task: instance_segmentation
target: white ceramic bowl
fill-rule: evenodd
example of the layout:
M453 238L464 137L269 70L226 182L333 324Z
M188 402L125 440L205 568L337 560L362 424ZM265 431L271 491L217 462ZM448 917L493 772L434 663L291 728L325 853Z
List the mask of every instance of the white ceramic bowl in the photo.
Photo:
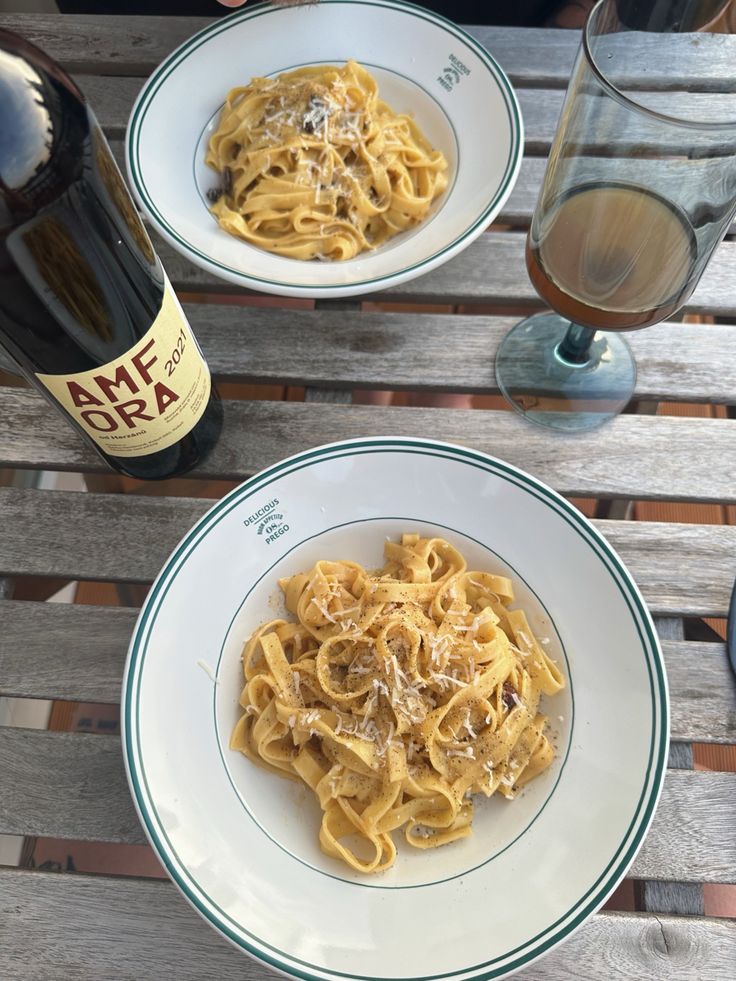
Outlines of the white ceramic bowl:
M535 960L568 936L600 906L630 866L650 823L663 780L668 748L668 698L662 657L645 603L620 559L590 523L558 494L516 468L479 453L427 440L363 438L304 452L264 471L219 501L179 544L155 582L135 629L125 674L123 707L124 751L132 793L147 835L172 878L203 917L240 948L291 975L311 979L502 978ZM560 663L569 686L548 705L556 754L554 764L511 803L494 798L477 806L472 837L426 853L401 847L395 866L380 876L363 877L319 851L319 806L302 787L260 770L228 748L242 682L240 655L243 641L257 624L276 615L276 579L309 568L318 558L353 559L372 567L381 565L384 538L406 531L445 536L464 553L471 567L494 569L509 575L537 633L551 639L547 649Z
M323 0L316 4L294 7L252 6L212 24L177 49L147 80L133 108L126 138L126 161L129 178L139 203L161 235L190 260L216 276L239 285L276 294L309 297L335 297L367 293L409 280L447 261L472 242L494 218L512 190L521 163L523 143L522 116L511 85L496 61L477 41L442 17L399 0ZM304 64L343 63L350 57L364 64L377 78L381 97L399 112L411 112L433 145L443 151L450 165L450 184L427 219L414 230L399 235L379 249L344 262L307 262L273 255L223 232L207 208L206 190L216 184L216 176L204 163L206 145L228 90L257 76L272 76Z

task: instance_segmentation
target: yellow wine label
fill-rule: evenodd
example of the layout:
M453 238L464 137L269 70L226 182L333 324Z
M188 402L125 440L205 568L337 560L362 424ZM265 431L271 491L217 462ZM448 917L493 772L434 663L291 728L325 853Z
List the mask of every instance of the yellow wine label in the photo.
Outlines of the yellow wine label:
M211 390L210 373L181 307L167 279L161 308L151 327L141 339L122 356L100 367L79 373L60 375L36 374L38 380L106 454L121 457L144 456L169 447L186 435L198 422L207 406Z

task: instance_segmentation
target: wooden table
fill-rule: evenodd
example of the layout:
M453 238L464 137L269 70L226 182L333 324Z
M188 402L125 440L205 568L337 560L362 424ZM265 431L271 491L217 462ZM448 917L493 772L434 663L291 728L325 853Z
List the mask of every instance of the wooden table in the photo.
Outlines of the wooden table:
M565 494L598 499L598 525L631 568L658 622L671 684L673 748L656 821L630 873L639 883L639 913L600 912L572 940L518 977L529 979L732 979L736 970L734 921L704 917L702 883L736 883L736 774L692 770L691 742L736 743L736 691L722 644L688 639L702 617L724 617L736 569L736 526L629 521L631 500L736 503L736 421L730 418L655 416L656 401L728 404L736 396L736 266L736 242L723 243L687 308L727 322L662 325L630 336L639 370L634 410L596 432L571 438L537 430L507 411L350 405L353 388L495 393L494 350L519 311L540 306L523 267L523 228L529 221L578 39L576 32L477 28L474 32L500 60L518 89L526 126L526 154L520 180L498 221L516 229L487 232L461 256L429 275L370 298L397 303L449 305L450 312L361 310L359 304L324 302L311 309L194 304L186 310L219 380L307 386L306 401L229 401L223 440L195 477L240 479L293 452L337 438L381 434L431 435L494 453L531 472ZM0 975L10 979L261 978L271 974L232 949L202 922L167 881L51 873L4 868L0 870ZM209 504L199 498L0 488L0 573L12 598L12 578L47 577L143 584L150 582L175 543ZM145 841L127 789L117 738L6 727L0 730L0 833L128 843ZM135 609L18 601L0 598L0 694L116 703ZM127 117L142 80L173 47L204 25L200 19L3 15L0 24L22 32L77 74L119 158ZM101 464L33 391L0 387L0 467L97 473ZM733 77L735 38L724 38L722 59L679 59L679 79L651 64L632 68L633 79L680 101ZM219 294L233 291L156 242L178 291Z

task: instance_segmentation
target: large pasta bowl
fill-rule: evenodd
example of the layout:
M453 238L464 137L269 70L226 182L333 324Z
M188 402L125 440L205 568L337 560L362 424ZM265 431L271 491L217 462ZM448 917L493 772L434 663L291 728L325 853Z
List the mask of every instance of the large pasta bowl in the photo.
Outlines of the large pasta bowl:
M214 23L188 40L160 65L144 85L130 116L125 152L128 175L137 200L158 232L183 256L212 275L238 285L275 294L314 298L347 296L382 291L427 272L455 256L485 230L512 191L522 159L523 129L519 106L508 79L492 55L467 33L436 14L399 0L324 0L317 4L283 7L256 4ZM377 79L380 97L398 113L410 113L432 146L443 152L448 164L448 186L419 225L402 232L374 250L344 261L304 261L271 253L224 232L211 213L207 193L213 186L213 172L205 162L206 149L228 91L257 77L273 77L302 66L345 63L349 58L360 62Z
M506 977L562 943L600 907L630 866L650 825L665 772L668 743L668 699L662 656L645 603L621 560L590 522L550 488L506 463L464 448L426 440L375 438L338 443L302 453L267 469L224 497L186 535L167 561L148 596L131 641L123 688L123 745L130 787L143 825L165 868L195 909L225 937L264 964L305 979L458 979ZM356 561L367 568L379 568L386 536L395 541L404 533L444 538L467 559L468 567L507 576L535 634L545 638L567 684L542 710L549 716L554 761L512 801L495 796L476 804L471 836L431 850L400 847L393 867L380 874L364 875L319 849L320 806L304 786L260 769L228 745L241 710L243 642L258 625L281 615L278 579L308 570L320 559Z

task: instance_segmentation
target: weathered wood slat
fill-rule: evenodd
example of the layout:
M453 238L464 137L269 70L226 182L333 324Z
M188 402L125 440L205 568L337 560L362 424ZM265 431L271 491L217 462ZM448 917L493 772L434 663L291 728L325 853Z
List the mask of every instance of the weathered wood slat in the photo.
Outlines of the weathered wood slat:
M365 387L497 393L495 358L499 343L518 319L439 314L344 313L330 308L312 311L191 304L186 309L214 373L222 379L338 388ZM637 362L636 398L717 402L736 402L736 326L668 323L627 335Z
M128 75L147 74L180 43L209 22L207 18L173 17L129 17L73 16L2 14L0 24L23 34L73 71ZM665 47L658 36L647 37L639 34L633 49L630 37L622 39L617 54L628 59L625 83L632 87L673 89L684 84L705 91L734 91L733 69L736 47L733 38L728 35L688 34L669 36ZM471 25L468 30L494 54L516 85L566 87L581 35L573 31Z
M130 796L124 770L119 739L95 734L83 734L0 727L0 755L3 779L0 783L0 829L0 833L60 836L74 839L140 843L146 840ZM24 768L30 768L26 776L22 776Z
M640 522L596 521L596 525L620 554L645 594L650 610L655 614L690 616L725 616L733 582L736 577L736 527ZM719 613L700 613L701 608L712 604Z
M277 977L274 973L244 956L222 939L200 919L172 885L166 882L70 875L6 869L0 870L0 918L5 928L0 935L0 958L15 981L56 981L60 977L83 981L95 981L108 976L124 981L151 981L170 976L183 981L199 981L207 976L225 981L260 981ZM518 975L520 981L569 981L572 977L591 981L630 981L636 977L650 981L692 981L695 977L716 981L731 981L733 944L736 940L736 922L727 920L603 912L596 915L564 944Z
M635 883L635 900L637 909L655 914L668 913L679 915L705 915L704 884L697 882L684 882L640 880ZM693 770L693 747L691 742L670 742L667 767L688 770ZM656 618L655 623L660 637L678 641L684 640L684 621L679 618ZM672 687L672 673L668 673L671 691ZM688 685L687 675L683 684Z
M724 645L662 640L662 646L665 658L670 694L671 721L670 732L673 740L736 743L736 679L730 669Z
M690 174L697 165L682 159L693 146L713 149L714 137L695 128L688 131L675 126L656 128L644 117L632 115L627 121L626 127L616 132L591 129L590 122L602 109L598 95L577 95L578 123L572 122L577 155L583 150L608 158L604 163L607 168L611 166L610 158L619 157L623 151L634 157L641 156L644 146L653 149L661 158L644 165L631 158L623 163L623 173L632 170L643 181L646 173L658 174L662 181L678 172ZM668 116L694 122L721 123L733 118L736 110L736 99L732 93L722 94L686 91L652 92L629 91L628 95L639 105ZM557 130L565 93L559 90L541 88L537 89L518 89L517 94L525 125L525 150L527 154L546 155ZM735 144L724 131L718 139L719 150L733 153Z
M341 404L339 405L351 404L352 399L350 391L338 389L306 388L304 401L308 403L331 404Z
M705 913L704 890L702 883L693 883L654 881L644 881L635 883L636 904L638 909L656 914L665 913L677 915L701 916Z
M206 500L19 490L0 488L0 575L40 575L128 582L147 582L153 579L182 535L209 508ZM635 578L654 614L696 616L725 616L736 571L736 526L692 525L669 523L600 521L595 523L618 551Z
M0 786L0 834L26 834L74 839L137 843L145 841L126 782L119 740L91 734L66 733L4 727L0 729L0 757L4 778ZM732 804L736 790L736 775L696 771L669 771L652 829L630 873L639 878L696 881L733 882L736 878L736 839L732 834Z
M137 610L24 602L0 601L0 695L115 703L119 701L123 668L128 644L137 616ZM723 743L736 742L736 681L729 669L724 644L663 641L671 701L671 735L673 739Z
M128 644L138 614L137 610L109 607L0 600L0 695L75 700L84 702L119 703L122 675Z
M607 50L611 52L616 74L616 82L621 88L668 91L686 87L692 91L727 93L736 90L732 67L736 56L736 38L730 35L693 33L669 34L664 38L656 33L628 32L609 38ZM493 54L515 84L524 87L546 86L566 89L580 42L579 31L530 28L505 28L494 26L471 26L466 29Z
M97 75L88 76L78 75L75 79L88 101L105 133L122 172L126 172L125 163L124 138L132 108L145 82L145 78Z
M736 774L705 771L668 770L662 794L652 826L639 855L633 864L630 874L636 878L653 880L658 879L694 882L718 881L731 883L736 881L736 837L733 833L734 801L736 797Z
M366 299L451 304L485 304L530 311L543 306L527 275L524 257L525 236L521 234L490 232L482 235L460 255L438 268L415 280L368 295ZM727 241L718 248L695 291L683 310L696 313L707 313L724 317L736 317L736 292L730 287L736 277L736 243ZM240 290L193 265L159 237L154 235L156 248L173 283L180 291L232 293Z
M693 769L693 761L692 744L685 742L672 742L669 747L668 760L667 766L674 769Z
M495 358L499 343L520 318L440 314L352 312L349 316L330 307L317 311L207 304L185 304L186 311L214 375L221 380L331 388L378 388L464 392L483 394L498 392L495 374ZM627 335L637 363L636 399L723 403L736 401L736 326L669 322ZM4 404L0 418L13 408ZM8 390L0 390L0 398L6 398Z
M206 304L186 304L186 311L215 376L222 380L332 388L379 388L484 393L498 393L494 364L499 343L520 318L440 314L354 312L349 315L329 307L318 311ZM636 399L702 402L734 402L736 396L736 326L669 322L627 335L637 363Z
M8 13L4 12L0 16L0 26L18 32L63 64L68 71L112 75L147 75L180 44L209 23L212 19L199 17L72 15Z
M298 451L333 441L337 433L343 438L363 436L427 436L464 444L490 453L501 452L505 460L529 471L568 495L727 502L736 501L733 461L736 451L736 420L623 415L608 423L605 428L572 437L533 427L512 412L489 410L351 406L331 401L323 402L225 402L225 425L218 446L193 474L239 480ZM0 389L0 465L67 470L106 470L106 465L41 397L22 389ZM670 454L679 460L678 468L663 468L660 462Z

